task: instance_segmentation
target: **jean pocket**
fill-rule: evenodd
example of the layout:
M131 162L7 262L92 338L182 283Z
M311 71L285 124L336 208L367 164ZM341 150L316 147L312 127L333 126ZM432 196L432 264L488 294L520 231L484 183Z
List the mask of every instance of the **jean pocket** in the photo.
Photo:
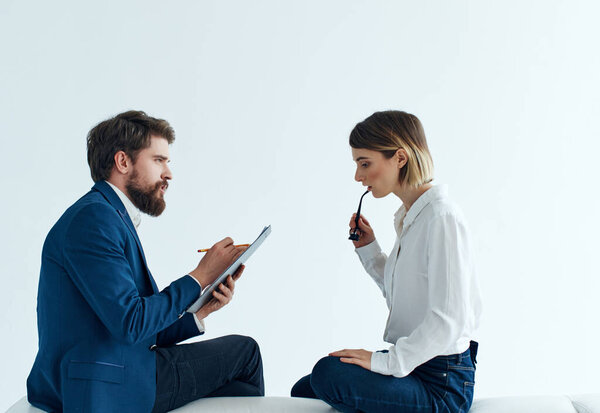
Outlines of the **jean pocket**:
M447 383L448 377L448 371L446 370L436 368L426 365L421 365L416 369L420 378L428 382L435 382L439 384L443 384Z
M464 382L463 387L463 394L469 403L469 405L473 398L474 390L474 385L476 385L472 382Z
M71 360L68 365L68 371L67 375L69 379L77 379L103 381L106 382L120 384L124 381L124 366L105 362L88 362Z
M179 383L179 389L178 396L184 400L192 400L196 398L197 388L196 381L193 369L189 362L181 362L176 364Z

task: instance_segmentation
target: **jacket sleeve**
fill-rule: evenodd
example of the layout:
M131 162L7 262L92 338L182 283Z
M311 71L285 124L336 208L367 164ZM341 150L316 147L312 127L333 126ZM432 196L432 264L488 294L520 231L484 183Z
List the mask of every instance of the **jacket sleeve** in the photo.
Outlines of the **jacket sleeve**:
M204 334L204 331L199 331L198 327L194 319L194 315L191 313L186 313L182 318L157 334L157 346L170 346L193 337Z
M129 344L139 343L168 328L175 323L179 324L163 334L169 341L186 336L189 329L187 324L193 324L193 320L185 317L178 318L197 298L200 292L200 287L191 277L185 276L174 281L159 293L146 297L141 297L135 284L131 267L125 255L125 247L128 229L123 225L121 219L113 208L102 203L95 203L86 206L75 214L66 231L64 242L64 260L63 265L69 276L98 317L115 338Z

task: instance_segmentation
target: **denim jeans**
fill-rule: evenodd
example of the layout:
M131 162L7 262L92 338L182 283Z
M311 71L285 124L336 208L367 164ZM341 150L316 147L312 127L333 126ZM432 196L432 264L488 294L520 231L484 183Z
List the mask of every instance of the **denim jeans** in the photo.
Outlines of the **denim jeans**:
M156 349L157 377L156 399L152 413L160 413L172 410L199 398L208 397L247 396L264 396L264 386L262 362L260 351L256 342L250 337L231 335L210 340Z
M406 377L400 378L378 374L355 365L343 363L336 357L325 357L316 364L311 374L304 377L295 384L291 393L292 397L319 398L338 410L344 412L364 412L465 413L469 410L473 398L475 367L478 344L472 341L469 349L461 354L436 357L418 367Z

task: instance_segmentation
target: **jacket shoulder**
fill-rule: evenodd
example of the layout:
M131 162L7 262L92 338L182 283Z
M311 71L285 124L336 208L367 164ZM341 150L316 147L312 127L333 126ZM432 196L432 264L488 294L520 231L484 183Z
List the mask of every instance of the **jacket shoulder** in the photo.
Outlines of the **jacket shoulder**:
M79 199L65 211L50 231L46 240L51 239L63 241L68 240L70 235L84 230L88 231L99 230L103 232L108 232L115 236L123 235L127 230L125 225L117 209L108 202L101 193L92 190Z

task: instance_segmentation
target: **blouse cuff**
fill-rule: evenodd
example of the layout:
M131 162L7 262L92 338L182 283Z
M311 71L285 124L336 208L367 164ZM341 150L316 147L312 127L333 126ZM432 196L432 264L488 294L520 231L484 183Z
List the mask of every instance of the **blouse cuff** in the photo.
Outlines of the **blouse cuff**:
M389 353L385 353L380 351L372 352L371 361L371 371L381 374L386 375L390 375L387 368Z
M376 239L374 241L362 247L356 248L355 251L358 255L362 261L367 261L376 258L381 252L381 248Z

